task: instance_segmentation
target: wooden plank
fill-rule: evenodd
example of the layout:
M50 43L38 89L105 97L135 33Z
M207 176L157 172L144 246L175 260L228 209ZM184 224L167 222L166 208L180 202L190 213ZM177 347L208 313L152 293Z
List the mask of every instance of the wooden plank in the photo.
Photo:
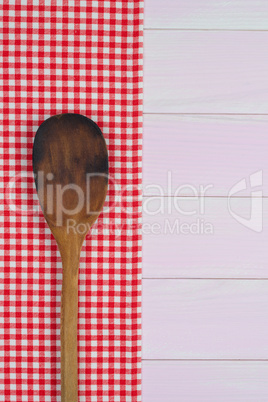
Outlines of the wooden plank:
M237 198L230 200L230 212L228 208L228 200L224 198L198 198L194 199L165 197L159 198L152 197L143 199L143 277L149 278L268 278L268 198L263 199L263 209L259 203L262 199ZM252 207L251 220L240 223L236 219L243 217L249 220ZM194 213L187 216L186 213Z
M267 323L268 311L268 280L162 280L143 280L143 359L268 359L268 327Z
M267 52L268 32L214 31L163 31L145 31L144 42L144 113L238 113L265 114L268 110L268 56Z
M268 116L218 115L150 115L144 115L143 158L143 195L159 195L160 193L154 185L161 186L162 195L173 195L180 186L179 195L193 195L193 190L185 184L193 186L197 193L201 193L201 186L210 186L205 195L215 195L226 196L233 185L243 178L259 170L263 170L264 177L268 174L268 160L267 156L268 142ZM236 194L246 196L250 195L250 188ZM268 195L268 182L265 182L263 187L264 195ZM168 176L172 181L172 188L168 189Z
M254 402L252 401L265 402L268 400L268 362L247 362L221 361L217 362L205 361L143 361L143 402L176 402L180 401L187 402L191 402L195 401L202 402L224 402L228 401L237 402Z
M268 30L268 4L266 0L234 0L230 1L220 0L215 1L207 0L167 0L164 2L160 0L146 0L145 5L145 28L179 29L228 29L237 30L241 29L246 30Z

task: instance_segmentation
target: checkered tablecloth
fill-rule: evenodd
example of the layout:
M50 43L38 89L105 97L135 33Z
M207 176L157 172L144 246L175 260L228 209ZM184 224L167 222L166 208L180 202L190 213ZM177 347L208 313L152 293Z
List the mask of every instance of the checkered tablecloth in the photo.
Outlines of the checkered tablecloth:
M108 146L111 180L104 212L86 239L82 250L79 281L79 316L78 333L79 355L79 401L118 402L141 401L141 237L139 228L141 213L140 189L141 181L142 97L142 39L143 5L141 1L110 1L9 0L1 2L1 125L0 139L1 165L1 201L0 326L0 402L60 401L60 305L62 270L60 256L55 242L39 208L32 175L32 146L35 133L40 123L53 114L68 112L81 113L97 122L102 130Z

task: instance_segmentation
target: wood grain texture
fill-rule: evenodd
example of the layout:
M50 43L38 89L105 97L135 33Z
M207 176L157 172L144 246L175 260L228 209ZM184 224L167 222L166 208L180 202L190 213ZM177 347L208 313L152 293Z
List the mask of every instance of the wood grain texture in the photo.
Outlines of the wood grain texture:
M173 210L168 214L169 203L179 185L190 184L198 190L200 185L212 184L213 188L208 190L207 195L226 197L231 187L245 177L248 188L235 196L250 196L249 176L255 172L263 170L263 185L257 189L267 196L266 172L267 124L268 99L267 52L268 32L243 32L238 30L268 30L268 3L263 0L232 1L188 0L147 0L145 4L144 91L143 181L144 203L155 211L164 200L164 214L149 215L143 210L143 222L145 226L143 233L143 276L148 279L143 280L143 359L186 359L185 361L143 361L143 402L201 401L205 402L248 401L268 401L267 377L268 371L267 361L240 361L236 359L268 359L267 336L268 280L214 279L160 279L170 278L268 278L267 227L267 200L264 200L263 231L258 233L242 226L228 212L226 198L209 197L205 202L205 215L198 213L188 217ZM213 224L214 235L161 233L167 219L172 224L177 219L182 223L191 223L202 219ZM248 219L250 214L250 198L237 198L231 202L233 210ZM178 203L184 211L192 211L200 203L186 198ZM151 184L160 186L164 190L159 199L149 200L150 195L158 196L159 192ZM171 172L173 188L169 194L167 186L167 171ZM179 195L190 195L185 186ZM187 359L210 359L214 361L188 361ZM217 361L217 359L235 359L231 361ZM257 206L257 216L261 212Z
M205 195L227 196L230 189L235 183L259 170L263 170L264 180L268 172L268 160L267 156L268 140L267 134L268 130L268 116L249 116L237 115L233 116L227 115L223 116L211 115L158 115L150 114L144 116L143 157L143 195L160 195L159 191L153 185L160 185L164 195L173 195L178 187L182 186L178 195L193 195L191 188L186 188L185 183L193 186L200 195L200 186L210 186ZM264 195L268 196L268 184L265 179L262 187ZM168 171L171 176L172 182L172 188L168 193ZM250 196L250 188L236 195Z
M176 402L180 401L185 402L228 402L266 402L268 399L268 386L267 382L268 372L268 362L247 362L221 361L217 362L205 361L143 361L143 402Z
M234 0L230 1L220 0L216 1L206 0L167 0L164 2L160 0L145 0L145 28L179 29L228 29L237 30L241 29L246 30L268 30L268 4L266 0Z
M268 327L267 323L268 309L268 280L207 280L143 280L143 359L268 359Z
M144 113L250 113L265 114L268 110L268 59L267 52L268 32L202 31L146 31L144 37L145 56L144 61Z
M144 198L143 207L143 277L154 278L268 278L268 229L267 225L268 219L268 199L263 199L263 228L261 232L254 231L240 223L231 215L228 209L228 203L226 198L213 198L208 197L204 199L204 213L201 199L171 198L167 197L160 199L164 206L164 213L159 212L160 200L153 198ZM230 207L232 212L249 220L251 207L251 200L247 198L237 198L230 201ZM261 211L256 203L257 213L253 212L253 219L261 220ZM185 211L195 213L192 215L185 215ZM151 215L154 211L158 212L156 215ZM169 205L172 209L169 214Z

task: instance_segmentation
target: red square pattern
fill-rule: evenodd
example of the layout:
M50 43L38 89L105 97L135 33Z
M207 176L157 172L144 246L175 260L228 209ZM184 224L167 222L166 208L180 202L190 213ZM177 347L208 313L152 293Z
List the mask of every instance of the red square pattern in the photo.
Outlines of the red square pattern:
M143 5L142 1L108 1L46 0L40 1L10 0L1 4L1 92L0 97L1 117L1 203L0 228L1 232L0 269L0 401L33 402L60 402L60 326L61 262L55 241L40 211L32 177L32 146L35 133L42 121L54 114L69 112L81 113L97 122L104 134L108 147L111 179L104 211L86 239L82 250L79 279L79 315L78 334L79 356L79 402L141 401L141 211L142 93Z

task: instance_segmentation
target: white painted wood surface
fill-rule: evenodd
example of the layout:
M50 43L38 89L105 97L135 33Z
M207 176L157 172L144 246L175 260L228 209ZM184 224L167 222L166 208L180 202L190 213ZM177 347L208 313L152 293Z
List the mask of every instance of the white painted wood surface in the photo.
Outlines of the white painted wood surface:
M154 31L145 31L144 40L145 46L144 69L144 113L236 113L261 114L268 113L268 55L267 51L268 37L268 32L216 31Z
M268 398L268 388L267 384L268 372L268 362L219 361L143 361L143 400L157 402L251 402L255 401L262 402L267 402Z
M215 1L209 0L145 0L145 29L150 29L154 28L159 29L212 29L216 30L221 29L244 30L268 30L268 2L265 0L230 0L232 1L220 0Z
M250 191L261 190L267 197L267 165L266 152L268 148L268 68L267 46L268 40L268 4L266 0L234 0L230 1L190 0L145 0L144 70L144 113L143 184L144 203L155 209L160 201L165 200L165 213L150 217L144 209L143 218L149 232L143 235L143 278L143 317L143 402L235 402L260 402L268 400L267 312L268 308L267 241L267 200L264 200L263 231L255 232L238 223L226 209L228 190L245 177L247 186L232 202L233 212L250 219ZM213 184L213 189L207 192L205 220L211 221L215 230L212 236L176 235L150 234L153 224L163 225L166 219L190 223L201 216L178 216L174 211L168 214L168 206L180 184L189 184L198 189L200 185ZM263 170L263 184L257 188L250 188L250 174ZM161 197L150 202L149 195L158 196L156 188L148 188L149 184L156 184L165 190ZM179 203L190 212L197 200L183 199ZM171 171L173 189L168 193L167 171ZM258 220L261 211L260 206L253 207ZM184 187L179 196L189 194Z
M184 184L192 185L200 195L200 186L212 186L204 193L208 196L216 195L227 196L229 191L235 183L259 170L263 170L264 181L263 186L264 195L268 196L268 182L266 178L268 174L267 139L268 131L268 116L222 115L165 115L145 114L144 119L143 162L143 195L161 195L160 191L154 185L161 186L164 195L174 195L177 189L182 186L177 195L193 195L193 190ZM238 196L250 196L250 187L246 191L239 192ZM172 181L172 188L168 193L168 171Z
M268 311L268 280L216 280L200 279L192 280L144 279L143 284L143 359L264 359L268 360L268 327L267 323Z
M228 210L228 199L220 197L192 198L193 199L164 197L160 199L153 197L145 197L143 203L143 278L268 278L268 198L263 199L263 217L259 203L261 199L257 200L256 209L252 218L258 220L263 218L263 230L259 232L250 229L237 221ZM235 198L230 201L230 207L232 212L249 220L252 201L248 198ZM164 212L160 212L161 204ZM186 213L193 213L193 215L186 215Z

